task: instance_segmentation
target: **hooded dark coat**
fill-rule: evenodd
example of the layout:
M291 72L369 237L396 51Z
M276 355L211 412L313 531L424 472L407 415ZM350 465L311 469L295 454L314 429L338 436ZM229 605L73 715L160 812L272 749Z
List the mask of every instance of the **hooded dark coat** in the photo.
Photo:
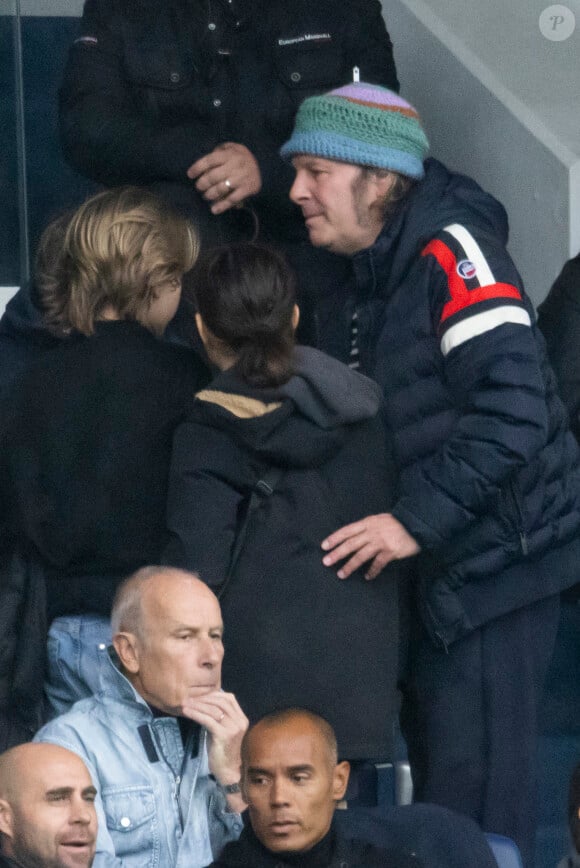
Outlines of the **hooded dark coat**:
M395 568L386 569L374 582L366 581L361 570L344 582L322 564L321 540L345 524L388 509L394 493L380 415L380 392L374 383L312 349L299 348L296 373L284 387L272 390L253 390L227 371L200 393L186 421L176 430L170 479L168 526L175 537L166 554L166 562L194 570L220 594L247 497L271 466L282 471L274 491L252 515L242 551L221 598L225 627L224 687L235 694L251 721L278 707L304 706L326 717L336 730L341 756L353 759L390 757L397 657L397 604Z

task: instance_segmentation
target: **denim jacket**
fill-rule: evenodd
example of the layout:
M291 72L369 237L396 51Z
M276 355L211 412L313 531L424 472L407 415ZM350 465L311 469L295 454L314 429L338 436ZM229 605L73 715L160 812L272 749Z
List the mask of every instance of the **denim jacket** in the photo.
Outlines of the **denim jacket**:
M112 662L108 661L101 679L102 690L95 696L76 703L70 711L47 724L35 735L35 740L57 744L78 754L86 764L98 791L96 806L99 828L94 868L113 865L135 868L197 868L210 864L219 854L225 843L238 837L242 828L240 814L228 812L225 794L209 774L206 731L202 729L197 755L192 755L193 738L183 744L178 721L171 717L154 717L149 707Z

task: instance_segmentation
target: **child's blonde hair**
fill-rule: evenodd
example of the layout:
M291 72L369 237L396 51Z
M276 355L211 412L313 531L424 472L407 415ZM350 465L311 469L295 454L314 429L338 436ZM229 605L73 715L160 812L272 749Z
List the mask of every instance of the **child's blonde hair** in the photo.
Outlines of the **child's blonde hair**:
M156 297L157 290L191 269L198 256L199 241L196 233L187 219L173 212L153 194L138 188L124 187L105 191L90 198L68 218L60 218L46 229L40 242L36 273L37 286L47 325L57 333L66 334L73 330L91 336L96 321L107 307L112 307L121 319L138 319Z

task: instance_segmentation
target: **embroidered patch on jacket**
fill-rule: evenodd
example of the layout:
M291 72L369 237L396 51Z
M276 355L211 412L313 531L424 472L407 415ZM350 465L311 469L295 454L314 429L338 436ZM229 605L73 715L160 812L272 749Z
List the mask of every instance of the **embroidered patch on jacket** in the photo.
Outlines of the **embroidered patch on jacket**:
M509 323L531 327L531 320L518 287L512 284L497 281L487 260L478 244L468 230L459 223L445 227L444 231L449 237L449 243L438 238L431 241L422 252L422 256L433 255L444 272L447 279L449 298L442 311L439 324L439 333L442 354L446 355L454 348L477 336Z
M458 262L456 269L459 276L465 279L470 279L476 276L476 268L473 262L469 260L465 259Z
M287 46L307 42L314 42L319 43L332 41L332 37L330 33L307 33L296 37L280 38L278 40L278 46Z

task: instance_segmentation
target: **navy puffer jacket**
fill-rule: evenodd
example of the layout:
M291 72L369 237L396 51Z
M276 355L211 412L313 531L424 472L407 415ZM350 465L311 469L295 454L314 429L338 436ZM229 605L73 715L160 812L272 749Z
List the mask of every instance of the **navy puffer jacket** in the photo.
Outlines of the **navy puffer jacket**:
M577 451L545 352L532 307L506 249L507 221L503 207L469 178L451 173L435 160L426 161L426 175L371 248L354 256L354 286L345 304L341 330L323 325L324 348L346 358L349 320L356 309L362 370L380 382L386 399L386 413L400 469L400 495L393 512L420 544L423 552L416 560L418 599L425 625L436 644L446 645L493 618L559 591L578 580L573 566L580 553L579 477Z

